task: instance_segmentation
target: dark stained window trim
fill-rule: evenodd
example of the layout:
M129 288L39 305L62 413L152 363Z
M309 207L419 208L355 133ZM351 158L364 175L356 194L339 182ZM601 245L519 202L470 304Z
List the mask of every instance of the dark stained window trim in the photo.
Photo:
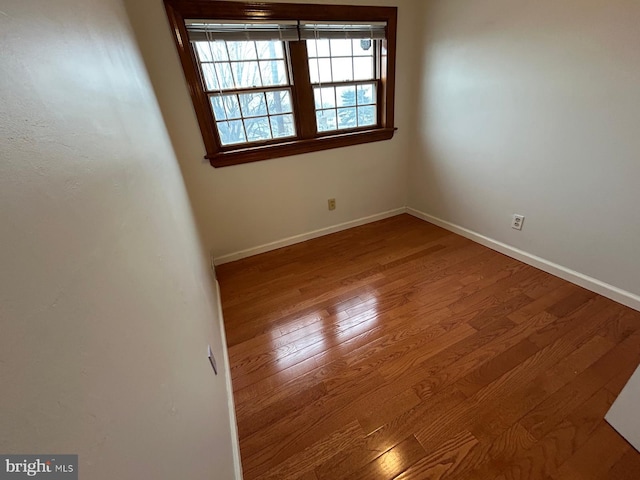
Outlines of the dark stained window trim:
M199 124L207 154L205 156L215 168L317 151L391 139L396 129L394 125L394 111L397 11L396 7L267 3L252 3L206 0L164 0L167 13ZM206 93L199 77L197 60L189 42L184 19L243 20L285 20L377 22L387 21L386 64L382 68L379 93L379 128L322 134L315 131L315 123L303 120L315 114L313 96L308 71L306 46L303 41L289 43L293 74L293 97L298 138L258 145L237 146L232 149L220 147L215 124Z

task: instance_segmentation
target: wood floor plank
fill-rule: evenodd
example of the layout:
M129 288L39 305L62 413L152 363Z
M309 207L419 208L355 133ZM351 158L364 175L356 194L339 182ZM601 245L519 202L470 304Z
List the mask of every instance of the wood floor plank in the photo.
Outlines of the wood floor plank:
M448 477L452 479L477 480L491 478L499 478L508 472L507 467L512 464L535 445L536 439L530 435L528 431L515 422L511 427L502 433L491 442L479 441L479 445L470 452L451 473ZM545 478L542 475L534 478Z
M361 436L362 432L357 422L353 421L338 428L325 437L290 456L265 472L262 468L252 469L243 462L243 469L244 478L260 478L264 480L276 480L301 477L317 478L315 468L333 455L336 450L348 448Z
M464 431L444 443L436 450L428 454L397 477L397 480L420 480L425 479L442 480L450 477L450 473L459 469L460 465L469 454L480 442L468 432Z
M555 391L544 400L538 407L527 414L521 421L522 425L538 438L547 433L565 416L574 408L606 385L607 381L616 371L616 364L627 344L621 344L612 350L609 343L598 341L595 337L582 347L593 346L588 353L579 348L573 355L568 357L569 361L576 359L569 370L561 369L565 375L571 375L571 371L574 367L578 375L571 381ZM640 360L640 349L636 349L634 359ZM549 377L551 382L558 386L557 377ZM588 362L594 362L581 372L581 367ZM630 342L637 346L636 342Z
M373 432L385 424L391 421L399 415L417 406L422 401L413 388L399 393L390 399L373 398L366 408L357 415L358 420L364 431L367 435Z
M241 438L245 438L258 431L276 422L281 418L294 413L299 409L324 397L327 393L326 387L322 382L307 389L288 396L279 402L271 403L268 407L264 408L252 415L243 415L238 421L238 432Z
M412 435L377 458L362 468L348 475L349 480L382 480L393 479L426 455L425 450L413 435ZM333 480L341 477L332 477Z
M611 468L607 474L607 477L618 480L636 480L640 478L640 456L637 451L630 449Z
M508 315L511 320L517 323L521 323L526 321L546 310L548 308L578 291L580 288L572 284L565 283L559 287L549 292Z
M612 468L632 447L628 444L605 422L601 422L593 434L558 470L554 478L559 479L578 479L582 480L606 478Z
M640 313L407 214L390 218L218 267L244 475L244 479L286 479L317 480L351 478L381 479L524 480L587 478L638 479L640 456L602 420L613 400L640 361Z
M454 389L448 389L427 401L423 401L414 407L403 412L398 412L397 416L372 432L350 448L338 452L317 470L319 474L321 469L325 477L331 477L334 471L349 473L368 464L392 446L402 441L415 430L416 423L422 421L436 421L446 411L464 399L462 395Z

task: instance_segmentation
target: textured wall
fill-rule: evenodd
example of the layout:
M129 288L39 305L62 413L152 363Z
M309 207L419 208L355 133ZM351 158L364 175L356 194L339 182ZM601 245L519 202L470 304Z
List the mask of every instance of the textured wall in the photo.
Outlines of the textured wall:
M640 135L640 49L640 2L627 0L546 0L518 3L510 0L435 0L424 3L420 93L416 152L410 166L409 206L518 248L636 295L640 295L640 188ZM512 213L526 215L523 232L509 228Z
M233 478L233 458L224 374L214 377L205 353L209 342L222 362L222 344L206 254L202 253L181 174L121 1L114 0L4 1L0 5L0 218L0 386L0 450L4 453L79 453L81 478L94 479L223 479Z

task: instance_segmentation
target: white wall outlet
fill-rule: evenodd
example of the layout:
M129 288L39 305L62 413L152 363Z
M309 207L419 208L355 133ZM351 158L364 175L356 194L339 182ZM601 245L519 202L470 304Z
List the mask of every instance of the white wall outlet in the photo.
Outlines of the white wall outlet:
M217 365L212 349L210 345L208 345L208 350L207 350L209 361L214 371L215 375L218 375Z
M522 230L525 217L522 215L514 214L512 218L512 228L518 230Z
M336 208L336 199L334 198L332 198L328 200L328 209L331 210L335 210Z

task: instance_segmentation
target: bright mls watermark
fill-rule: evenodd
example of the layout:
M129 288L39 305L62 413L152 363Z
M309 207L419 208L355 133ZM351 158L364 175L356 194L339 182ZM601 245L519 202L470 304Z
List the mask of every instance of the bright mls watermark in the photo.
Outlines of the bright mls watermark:
M50 480L78 480L78 455L0 455L0 480L14 480L21 479L40 478Z

